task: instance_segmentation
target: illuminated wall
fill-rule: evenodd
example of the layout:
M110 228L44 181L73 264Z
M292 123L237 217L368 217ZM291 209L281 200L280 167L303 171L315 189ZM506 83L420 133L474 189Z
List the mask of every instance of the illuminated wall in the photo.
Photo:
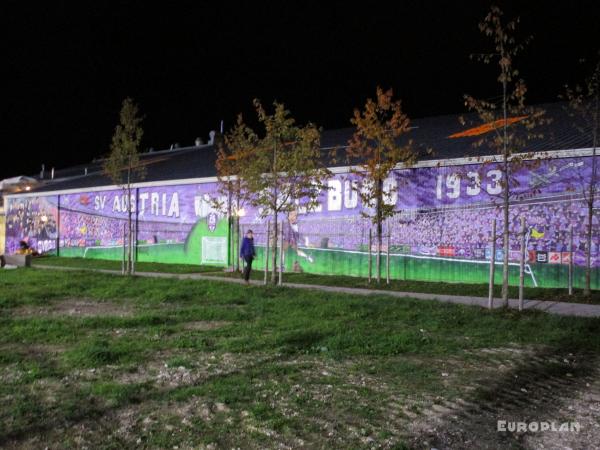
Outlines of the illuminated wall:
M486 265L490 257L490 236L492 220L497 219L498 230L502 230L502 173L495 164L425 167L396 171L383 185L392 193L387 199L400 212L384 226L384 234L390 233L391 276L449 281L485 281ZM562 286L569 255L569 234L572 227L574 236L574 261L580 277L585 258L585 223L587 215L584 193L591 177L591 157L534 161L514 172L511 179L510 248L503 249L499 238L496 258L501 259L505 249L513 265L518 261L520 218L525 216L527 224L527 261L531 274L528 282L542 286ZM60 243L60 255L120 259L122 251L123 228L127 221L127 197L120 191L90 191L81 193L47 197L35 196L10 197L7 203L7 251L17 250L20 240L25 240L41 252L54 251ZM226 265L229 258L227 254L228 221L225 215L211 207L217 189L214 183L135 188L131 199L137 231L139 260L150 261ZM370 223L360 215L364 208L356 191L360 183L355 175L339 174L329 180L329 190L322 192L319 209L310 212L300 209L280 218L284 226L285 268L310 272L365 275ZM259 257L258 266L263 265L262 250L266 243L266 221L256 209L244 204L245 215L241 220L242 231L251 228L255 231ZM599 284L599 219L595 216L592 250L595 286Z

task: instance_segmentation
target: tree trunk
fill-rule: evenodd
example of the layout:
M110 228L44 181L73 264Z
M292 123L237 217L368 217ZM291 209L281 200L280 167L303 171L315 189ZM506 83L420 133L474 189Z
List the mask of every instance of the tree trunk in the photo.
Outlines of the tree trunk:
M270 255L271 234L270 225L270 219L267 223L266 241L266 245L264 253L264 285L267 285L268 280L269 262L268 262Z
M133 272L133 246L134 242L133 231L132 208L131 197L131 188L129 185L128 192L128 213L129 233L129 237L128 241L129 247L128 258L129 272L130 276Z
M273 250L272 255L272 266L271 281L274 285L276 283L277 267L277 254L278 232L278 217L277 213L274 213L273 241L273 245L272 246Z
M131 211L132 207L131 202L131 156L129 156L127 170L127 187L126 191L127 197L126 202L128 222L128 233L127 240L128 244L127 259L127 274L131 276L132 270L132 218Z
M573 262L573 225L571 225L569 232L569 250L568 281L568 295L571 296L573 295L573 285L574 281Z
M240 273L240 258L239 251L241 243L240 236L240 226L239 217L236 213L235 221L235 225L236 247L237 251L236 253L236 257L235 270Z
M587 225L586 248L586 265L585 278L584 295L588 296L591 295L591 257L592 243L593 221L593 211L596 187L596 177L597 163L596 159L598 131L600 117L599 116L600 109L599 100L599 93L596 91L593 125L593 142L592 165L592 169L588 199L588 218Z
M277 266L278 221L278 183L277 160L277 144L274 140L273 145L272 176L273 176L273 194L272 209L274 217L274 238L273 245L272 266L271 283L276 284Z
M503 206L504 213L503 236L503 277L501 297L502 297L501 303L503 307L508 307L509 260L509 194L510 177L509 170L509 158L508 137L507 130L508 126L507 107L507 74L504 68L503 81L503 118L504 122L503 139L503 155L504 177ZM502 47L502 54L504 52Z
M505 187L506 193L504 197L503 220L504 218L503 231L503 272L502 297L502 307L508 307L508 293L509 271L509 244L510 246L509 237L509 209L508 186Z
M526 224L524 215L520 218L521 222L520 246L519 269L519 303L518 307L519 311L523 311L524 293L524 281L526 242Z
M126 248L126 274L129 275L131 274L131 219L128 211L127 219ZM129 211L129 206L130 200L126 199L126 206ZM129 196L129 188L127 186L125 196Z
M229 253L228 258L228 270L234 273L234 268L235 266L233 258L238 254L234 244L233 226L232 211L232 191L231 182L229 179L228 184L228 192L227 207L228 229L228 249Z
M280 287L282 284L282 273L284 269L283 265L284 263L284 240L283 221L281 224L280 244L279 255L278 280L278 283L277 283Z
M379 220L377 224L377 257L376 261L377 279L377 283L380 283L381 279L381 260L382 238L382 227L381 220Z
M383 193L382 189L383 181L378 178L376 191L377 195L376 212L377 241L376 269L376 275L377 283L379 284L381 280L381 258L382 236L382 200Z
M137 250L137 237L138 233L137 232L138 228L137 215L137 188L132 191L134 192L133 197L134 197L133 202L133 206L135 206L135 211L131 211L132 219L132 272L134 275L136 270Z
M369 227L368 248L368 282L370 285L372 278L372 230L371 226L372 224L373 223L369 222Z
M592 241L593 203L593 199L588 202L588 218L587 225L586 248L586 263L585 278L584 295L589 296L591 293L591 251Z
M126 271L126 225L127 224L123 223L122 230L122 262L121 260L122 275L125 275Z
M236 249L235 268L234 266L235 271L240 272L240 257L239 253L240 249L240 238L239 231L240 233L239 221L240 199L240 183L238 178L238 183L236 195L236 212L234 222L235 220L235 228L234 233L235 231L236 246L235 244Z
M387 238L386 259L386 282L389 286L390 282L390 260L391 238L391 229L388 220L387 227Z
M489 275L488 303L488 307L490 310L493 309L494 292L495 270L496 243L496 218L494 218L492 224L492 231L490 236L491 252L490 264Z

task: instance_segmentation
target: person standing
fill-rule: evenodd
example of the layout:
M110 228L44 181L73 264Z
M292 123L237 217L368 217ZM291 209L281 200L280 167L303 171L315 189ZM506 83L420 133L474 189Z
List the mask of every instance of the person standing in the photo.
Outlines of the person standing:
M252 230L248 230L245 237L243 239L240 251L240 256L244 259L245 263L244 274L244 279L247 285L249 284L252 262L255 256L255 250L254 245L253 234Z

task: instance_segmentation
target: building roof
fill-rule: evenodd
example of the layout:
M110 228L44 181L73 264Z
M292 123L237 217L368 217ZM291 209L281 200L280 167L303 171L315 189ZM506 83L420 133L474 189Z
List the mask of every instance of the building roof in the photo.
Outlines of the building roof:
M476 114L464 114L462 122L459 115L447 115L413 120L407 137L412 140L418 150L420 161L495 155L495 150L486 145L474 146L484 132L491 132L492 128L478 123ZM141 161L146 167L145 182L152 182L212 177L216 176L215 164L216 160L216 148L210 144L196 147L186 147L147 153L141 155ZM550 122L540 130L543 136L530 142L523 151L532 152L579 149L592 147L591 132L586 132L586 124L578 123L577 119L570 116L563 103L553 103L538 106L544 110ZM43 180L39 186L32 189L31 192L42 192L99 187L112 185L110 178L103 174L101 160L88 164L55 171L55 178L51 180ZM344 149L353 132L352 128L322 131L321 142L324 161L328 167L338 167L348 165ZM510 126L519 127L518 119Z
M17 176L1 180L0 181L0 191L7 190L11 190L12 188L16 188L26 184L37 183L37 181L35 178L24 176Z

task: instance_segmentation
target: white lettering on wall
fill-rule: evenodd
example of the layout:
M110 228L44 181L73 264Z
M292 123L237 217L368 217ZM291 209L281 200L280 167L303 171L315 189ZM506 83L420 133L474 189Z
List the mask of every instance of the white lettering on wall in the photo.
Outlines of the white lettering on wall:
M178 193L174 193L171 198L168 214L169 217L179 217L179 208Z
M94 203L94 209L98 211L103 210L106 204L106 196L95 196Z
M491 195L497 195L501 193L503 189L502 182L502 174L501 170L496 169L487 171L485 179L485 183L483 183L478 172L472 171L467 172L466 177L466 188L464 191L469 196L476 196L480 194L482 190L482 185L485 184L485 191ZM441 174L437 176L436 187L436 199L441 200L445 197L451 199L458 199L461 195L461 178L460 174L455 173L445 176Z
M113 206L113 212L121 212L121 203L118 195L114 197Z
M329 211L340 211L342 208L342 186L341 181L336 179L328 180L328 203L327 201Z
M392 175L384 180L382 188L383 190L383 203L387 205L394 206L396 205L398 196L397 189L397 182L396 178Z
M502 172L499 170L491 170L487 172L487 176L492 180L487 186L487 192L491 195L499 195L502 191L502 184L501 186Z
M140 207L139 215L142 216L144 215L146 206L146 201L148 200L149 196L150 195L146 192L144 193L142 193L139 195Z
M448 189L447 196L448 198L455 199L460 196L460 182L461 180L458 174L453 173L447 176L446 183Z
M159 213L159 195L160 194L152 192L154 193L151 193L151 214L158 215Z
M468 196L474 196L479 194L481 190L480 183L481 185L480 177L478 173L478 172L469 171L467 174L468 179L469 178L470 182L467 186L467 187L466 191Z
M344 204L345 208L351 209L355 208L358 204L358 185L357 181L346 180L344 183Z

